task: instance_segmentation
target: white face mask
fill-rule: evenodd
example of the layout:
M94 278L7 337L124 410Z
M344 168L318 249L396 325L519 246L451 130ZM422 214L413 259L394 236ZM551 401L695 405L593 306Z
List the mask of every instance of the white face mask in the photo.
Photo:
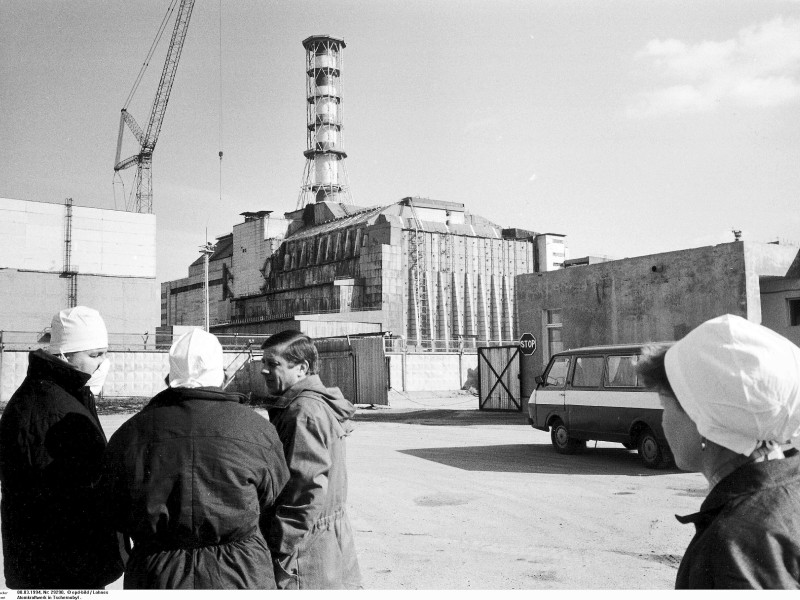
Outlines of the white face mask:
M92 374L86 385L89 387L93 394L98 395L101 391L110 369L110 361L106 358Z

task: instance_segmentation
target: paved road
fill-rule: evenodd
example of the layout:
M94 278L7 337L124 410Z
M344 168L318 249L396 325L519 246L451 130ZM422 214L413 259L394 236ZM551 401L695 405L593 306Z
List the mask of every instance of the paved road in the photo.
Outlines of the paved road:
M409 402L404 408L358 409L356 429L348 441L350 509L365 585L369 589L669 589L673 586L677 565L692 534L691 527L680 525L673 516L696 511L706 491L703 476L675 471L652 471L642 467L635 452L626 451L621 445L601 443L578 456L562 456L552 451L548 434L531 429L520 414L490 413L463 408L463 402L456 397L452 403L440 398L438 406ZM101 416L109 437L130 414ZM120 580L109 589L122 589Z

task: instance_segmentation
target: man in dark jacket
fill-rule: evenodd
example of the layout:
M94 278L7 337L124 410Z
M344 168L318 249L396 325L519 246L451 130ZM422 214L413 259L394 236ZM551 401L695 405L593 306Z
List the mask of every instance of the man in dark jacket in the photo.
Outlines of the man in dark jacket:
M271 556L261 529L262 520L290 476L274 426L243 403L244 396L223 392L223 351L216 337L197 328L178 339L170 350L169 388L155 396L141 412L123 424L110 440L106 454L103 483L112 520L119 531L133 539L133 547L125 569L124 589L275 589Z
M79 306L61 311L52 320L50 348L30 352L27 376L10 400L0 419L0 480L2 484L2 538L6 585L13 589L66 589L101 588L117 579L123 573L116 532L98 520L99 504L97 490L106 438L98 418L91 386L101 386L108 362L104 361L108 340L105 324L97 311Z
M284 331L267 339L263 346L263 371L268 391L274 398L274 407L269 412L282 443L291 477L277 501L269 525L268 542L273 555L276 582L280 589L356 589L361 587L361 578L352 530L346 511L347 485L345 438L352 430L350 419L355 412L354 405L344 398L338 388L324 388L317 373L318 355L312 339L296 331Z

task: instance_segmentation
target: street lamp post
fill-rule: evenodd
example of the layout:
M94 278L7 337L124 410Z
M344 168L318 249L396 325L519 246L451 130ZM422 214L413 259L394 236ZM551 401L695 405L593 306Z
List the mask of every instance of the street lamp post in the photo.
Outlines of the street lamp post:
M209 306L210 302L209 295L209 259L215 250L215 245L207 241L206 244L200 247L200 251L204 258L204 301L205 323L205 330L210 333L210 321Z

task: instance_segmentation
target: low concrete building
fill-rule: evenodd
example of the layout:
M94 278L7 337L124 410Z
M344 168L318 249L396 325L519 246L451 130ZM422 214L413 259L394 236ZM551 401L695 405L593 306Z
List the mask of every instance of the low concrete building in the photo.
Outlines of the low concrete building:
M537 338L539 350L532 357L525 357L523 372L523 397L529 396L534 386L533 377L541 373L551 354L562 349L592 345L677 340L705 320L727 313L738 315L771 328L796 343L800 343L800 247L737 241L723 244L573 267L556 271L519 275L516 280L516 301L519 318L518 333L531 332Z
M156 215L74 206L71 199L62 204L0 198L0 329L4 332L3 343L27 343L31 332L44 332L53 314L66 307L83 304L99 310L106 323L112 344L121 345L153 339L159 321L158 284L156 280Z

